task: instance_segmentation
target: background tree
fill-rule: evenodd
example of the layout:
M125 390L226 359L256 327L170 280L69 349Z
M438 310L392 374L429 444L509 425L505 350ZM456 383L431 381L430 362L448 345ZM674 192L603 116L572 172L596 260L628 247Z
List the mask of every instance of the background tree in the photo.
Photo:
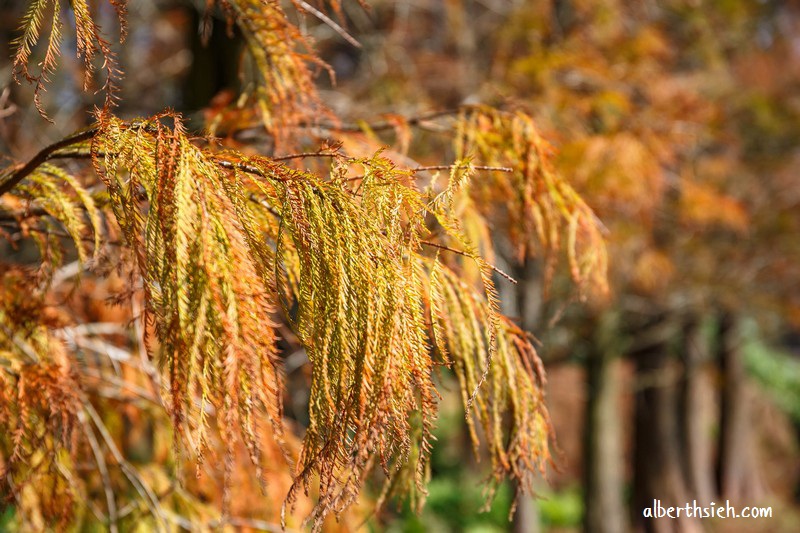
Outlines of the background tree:
M531 94L540 126L558 131L563 142L556 167L572 178L609 229L612 305L589 314L590 329L574 328L590 341L585 348L589 386L585 443L585 528L590 531L617 530L624 520L625 477L601 470L624 455L624 435L609 418L619 416L621 355L636 361L632 504L631 515L638 528L697 528L700 524L643 521L640 509L656 498L678 502L729 497L741 505L763 500L763 459L757 459L756 440L762 437L750 412L754 396L744 370L740 324L747 316L758 318L767 336L773 327L792 328L796 277L779 266L796 252L792 244L774 242L794 235L796 180L788 181L777 168L793 160L797 143L752 128L751 102L765 98L778 106L797 84L796 55L787 51L788 29L797 23L794 9L783 4L758 3L672 2L634 7L615 2L556 2L548 14L530 11L528 19L517 18L519 33L507 31L509 62L494 72L505 75L515 94ZM776 140L768 155L752 145L752 138ZM779 217L788 226L761 225L763 218ZM756 64L762 67L757 85L751 76ZM787 67L779 73L765 66L779 63ZM782 287L782 294L772 294L769 287ZM617 373L606 370L617 359ZM780 107L791 117L796 108ZM719 443L710 439L718 431Z

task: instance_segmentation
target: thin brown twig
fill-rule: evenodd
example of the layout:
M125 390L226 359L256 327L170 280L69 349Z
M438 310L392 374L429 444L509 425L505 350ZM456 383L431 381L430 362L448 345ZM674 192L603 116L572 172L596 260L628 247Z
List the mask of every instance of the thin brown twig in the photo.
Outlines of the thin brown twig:
M228 160L222 159L215 159L216 164L223 168L239 170L248 173L257 175L263 177L267 177L262 170L257 167L243 163L239 162L233 162Z
M365 127L372 131L378 131L395 129L398 125L395 121L385 120L380 122L371 123L364 121L360 121L360 123L344 124L319 124L318 126L337 131L350 132L361 132ZM405 118L405 123L410 126L420 126L427 121L442 117L456 115L460 113L464 108L452 108L444 110L435 111ZM311 123L307 126L314 126Z
M509 167L495 166L477 165L455 164L451 164L449 165L440 165L422 166L412 169L412 172L440 170L451 170L455 168L471 168L477 170L487 171L512 172L515 170Z
M437 170L451 170L454 168L467 168L467 165L460 164L454 163L456 164L443 165L421 166L416 167L410 170L412 173ZM493 166L477 165L473 165L470 167L476 170L489 171L512 172L515 170L508 167ZM355 176L344 179L347 182L359 180L365 178L364 174L363 175Z
M93 154L89 151L70 151L64 150L52 154L49 159L90 159L94 157L99 157L97 158L105 157L106 153L102 151L99 151Z
M282 528L279 524L275 524L262 520L242 517L228 516L212 521L208 524L212 529L216 529L226 525L237 527L251 528L261 531L280 533L283 532L292 533L290 532L298 531L290 528Z
M72 239L72 236L67 233L59 231L55 229L49 229L31 226L27 226L25 231L38 233L48 235L52 235L61 238L68 239ZM18 225L10 225L14 220L0 220L0 226L7 227L11 229L20 229L20 234L22 232ZM109 240L107 241L103 241L103 244L114 246L123 246L124 242L116 240ZM90 236L81 236L80 241L92 243L94 242L94 238Z
M275 175L269 175L259 168L242 162L234 162L226 159L222 159L215 157L210 158L219 166L226 169L237 170L263 178L283 182L291 181L296 178L279 177Z
M334 158L341 155L341 154L334 152L302 152L304 153L290 154L281 156L271 157L269 158L274 161L283 161L287 160L304 158L309 157L325 157Z
M299 0L298 3L302 10L309 12L333 30L349 43L358 49L362 48L361 44L341 26L325 14L308 3L303 0Z
M161 507L159 499L151 487L128 462L121 453L96 410L90 403L84 401L84 407L85 411L93 421L108 449L125 475L143 500L152 514L160 523L162 529L166 530L166 517Z
M427 241L420 241L421 244L452 252L472 259L476 259L475 256L460 250L443 245ZM497 267L487 262L485 263L489 268L503 277L513 284L518 284L517 280Z
M357 122L344 123L338 122L317 122L311 121L299 123L296 127L303 129L319 128L336 132L355 133L363 132L365 128L373 132L391 130L397 128L399 122L388 120L383 120L375 122L361 120ZM469 106L430 112L403 118L406 125L437 132L442 130L424 126L425 123L438 118L457 115L464 110L469 109ZM220 137L227 137L240 138L251 132L264 131L264 125L256 124L218 133Z
M5 222L15 222L29 218L33 218L37 217L46 216L49 214L44 208L36 207L38 208L31 208L22 210L6 211L0 210L0 223Z
M115 498L113 490L111 486L111 480L105 459L100 446L89 423L86 419L85 413L81 411L79 414L79 419L84 428L84 432L90 445L102 482L106 499L108 514L109 529L111 533L118 533L118 512Z
M93 157L89 154L84 152L70 153L57 153L63 149L91 139L100 131L100 126L95 125L66 137L63 139L47 146L41 150L31 159L15 171L2 183L0 183L0 196L2 196L14 188L25 178L32 173L41 165L51 159L60 158L84 158ZM123 123L125 127L137 129L149 129L153 127L149 124L143 123Z
M44 148L25 164L16 170L10 177L0 184L0 196L10 191L26 177L36 170L41 165L53 157L53 153L61 149L90 139L99 131L98 127L92 127L67 137Z

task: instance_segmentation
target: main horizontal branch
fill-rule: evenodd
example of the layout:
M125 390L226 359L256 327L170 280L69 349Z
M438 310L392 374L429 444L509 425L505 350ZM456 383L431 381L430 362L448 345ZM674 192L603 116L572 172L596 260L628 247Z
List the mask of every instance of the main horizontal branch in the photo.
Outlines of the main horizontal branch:
M10 177L0 184L0 196L4 195L18 185L22 180L35 171L38 167L52 158L55 153L59 150L90 139L99 131L97 127L93 127L74 134L46 147L39 152L27 163L11 174Z

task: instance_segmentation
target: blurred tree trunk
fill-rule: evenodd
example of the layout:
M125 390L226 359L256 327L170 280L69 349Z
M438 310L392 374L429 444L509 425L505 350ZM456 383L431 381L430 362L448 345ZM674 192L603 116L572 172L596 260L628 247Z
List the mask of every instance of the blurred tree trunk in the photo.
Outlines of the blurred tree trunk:
M711 432L715 419L715 410L713 394L714 386L708 362L708 343L702 332L700 321L692 316L684 325L682 340L682 355L684 363L684 376L681 391L681 421L683 442L685 475L692 493L702 505L706 505L715 498L713 452L714 445Z
M678 518L644 518L642 509L652 506L654 500L659 500L664 507L691 503L693 499L683 473L678 415L678 371L675 362L670 356L665 342L659 342L640 351L636 358L636 384L634 482L633 518L636 531L693 533L703 531L699 520L682 516Z
M539 506L531 495L525 495L520 497L513 519L512 529L513 533L538 533L542 530L540 517Z
M725 312L720 318L717 342L717 360L720 367L722 386L721 393L718 478L720 497L747 504L755 502L763 495L762 483L758 473L754 452L750 406L752 402L752 391L748 388L743 358L738 336L738 326L735 316Z
M536 332L541 325L544 308L543 302L544 298L541 267L537 261L527 258L519 265L510 264L513 275L518 282L514 287L515 293L514 298L506 298L507 305L513 301L517 308L504 308L508 315L518 317L520 326L527 331Z
M597 334L589 355L586 368L588 393L584 431L584 532L617 533L629 530L624 499L625 469L623 459L623 450L619 400L621 389L620 379L621 361L619 357L619 335L612 321L604 320L594 328Z
M181 109L186 112L195 112L209 105L222 90L230 90L230 98L239 93L240 77L240 57L243 45L243 41L237 26L229 27L225 21L212 16L206 21L210 27L205 27L202 13L196 9L188 7L191 19L189 41L189 45L192 55L191 67L185 79L182 94ZM203 27L202 33L194 30Z
M512 272L518 282L515 286L504 285L514 292L503 299L504 305L503 311L509 316L517 317L519 325L527 331L534 332L538 330L541 320L543 301L541 278L541 268L537 261L526 258L520 264L516 264L512 261L507 266ZM523 495L519 499L516 511L512 519L512 532L517 533L537 533L542 531L539 506L535 498L530 495ZM504 256L513 257L512 250L505 250Z
M564 39L564 38L574 26L576 22L576 13L572 0L553 0L552 13L552 30L553 34L551 37L553 41L558 42Z

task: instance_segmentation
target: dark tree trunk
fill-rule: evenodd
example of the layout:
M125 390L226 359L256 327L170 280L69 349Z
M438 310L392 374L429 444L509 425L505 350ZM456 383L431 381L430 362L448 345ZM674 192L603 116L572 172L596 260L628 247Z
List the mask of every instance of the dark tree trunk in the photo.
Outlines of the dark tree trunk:
M210 33L204 37L196 29L201 26L202 14L197 9L189 8L191 20L190 47L193 59L182 90L182 101L179 107L185 112L195 112L210 104L213 98L226 89L231 91L231 97L239 92L240 78L240 63L239 58L242 50L243 40L237 27L229 28L224 20L211 17L208 21L210 25Z
M536 332L541 323L544 309L544 295L542 286L541 269L538 262L530 259L525 259L522 264L512 266L512 272L518 282L515 287L515 299L508 298L507 302L515 302L516 309L509 309L509 315L518 317L520 326L527 331Z
M587 361L587 382L588 394L584 433L584 531L594 533L620 533L629 529L624 498L625 470L623 459L623 449L620 413L620 386L621 360L613 346L619 342L615 328L598 325L598 337Z
M640 352L636 359L637 391L636 396L633 518L636 531L693 533L703 531L698 519L683 516L679 518L645 518L642 510L653 505L654 500L659 500L664 507L681 506L693 500L683 473L678 414L678 376L677 361L670 357L664 344L660 343Z
M735 502L750 504L757 501L763 494L762 482L757 470L753 444L751 406L753 396L747 382L742 352L739 344L736 320L734 316L726 313L720 318L717 343L717 360L720 367L721 382L718 480L720 496Z
M708 342L702 333L699 321L691 319L684 324L682 354L684 362L684 377L681 390L681 419L684 455L684 469L689 488L700 504L705 506L716 497L713 458L714 446L712 431L716 415L713 378L709 364Z

